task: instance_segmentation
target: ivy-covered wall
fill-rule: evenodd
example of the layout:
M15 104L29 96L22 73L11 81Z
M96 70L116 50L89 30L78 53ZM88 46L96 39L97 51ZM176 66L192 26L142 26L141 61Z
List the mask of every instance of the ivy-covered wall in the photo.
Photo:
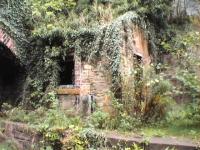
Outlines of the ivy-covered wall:
M106 26L101 26L97 28L90 30L85 30L78 33L76 38L74 42L69 45L74 45L74 49L76 50L76 54L84 60L88 61L98 66L98 62L100 61L104 62L102 67L111 75L112 79L112 86L113 90L120 87L122 74L120 66L122 62L122 57L124 57L121 50L126 49L127 53L131 58L136 49L137 43L133 43L139 41L135 38L138 38L137 35L134 35L138 27L143 31L143 37L144 41L139 40L141 46L143 41L147 46L149 42L145 42L148 37L147 26L143 19L136 13L131 11L126 13L118 18L113 22ZM141 51L145 50L148 51L147 48L139 47L137 48L142 50ZM127 52L129 48L129 53ZM145 56L148 57L150 56Z
M30 10L26 4L27 3L23 0L1 0L0 3L0 28L1 28L15 40L16 44L16 49L18 52L18 54L22 62L25 63L25 59L23 57L23 53L27 47L28 41L28 36L30 32L29 28L30 28L29 22L30 16Z
M65 56L74 51L75 55L82 61L95 67L100 67L109 74L112 80L110 84L111 90L116 90L116 88L120 87L121 81L120 62L121 64L122 50L124 45L124 41L129 40L129 41L134 40L134 27L139 27L143 32L144 39L148 37L147 26L141 17L136 13L131 11L123 15L114 21L109 24L105 26L98 26L94 28L83 28L78 31L69 32L65 32L60 30L55 30L46 35L38 35L32 38L31 42L31 46L33 49L26 50L26 56L29 61L28 91L32 91L25 103L30 102L34 105L39 103L44 105L49 102L46 98L45 94L53 90L58 86L59 82L59 72L62 68L59 64L60 60L65 59ZM134 41L127 44L132 51L129 55L133 55L134 47ZM103 62L100 66L99 62Z
M1 92L1 103L5 102L10 103L15 105L24 99L25 80L27 75L26 70L28 61L24 55L29 45L29 38L30 32L28 23L30 18L30 10L26 4L24 0L0 0L0 28L1 34L0 32L1 52L0 58L1 56L0 68L1 72L0 76L1 84L0 82Z
M47 105L50 103L46 93L55 89L59 83L59 73L61 69L59 62L64 59L66 55L72 51L74 51L76 56L80 58L84 62L91 64L94 66L98 66L98 62L103 61L103 68L108 71L112 78L112 90L113 90L120 86L121 78L120 66L121 60L121 50L127 35L130 37L135 35L123 34L125 32L133 32L132 25L139 26L144 32L144 36L148 36L148 27L146 22L137 13L132 11L128 12L109 24L107 25L97 26L93 28L81 28L77 31L62 31L61 29L49 31L49 33L36 35L29 38L31 26L31 12L24 0L2 0L0 3L0 26L15 40L19 58L21 63L26 67L27 76L26 77L26 81L24 85L24 96L23 105L30 107L36 107L40 105Z

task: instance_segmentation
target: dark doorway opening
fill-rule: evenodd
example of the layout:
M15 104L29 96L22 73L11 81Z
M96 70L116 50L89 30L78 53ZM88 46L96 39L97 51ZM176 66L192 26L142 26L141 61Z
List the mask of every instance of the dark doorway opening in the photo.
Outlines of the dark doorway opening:
M8 103L12 105L17 105L22 99L22 89L25 77L25 71L24 67L21 66L18 59L15 56L6 46L1 43L0 44L0 105L2 105L2 103Z
M61 61L60 64L61 69L60 74L60 85L73 85L74 83L75 76L74 71L74 64L75 66L74 60L74 56L72 55L68 56L64 59L66 60Z

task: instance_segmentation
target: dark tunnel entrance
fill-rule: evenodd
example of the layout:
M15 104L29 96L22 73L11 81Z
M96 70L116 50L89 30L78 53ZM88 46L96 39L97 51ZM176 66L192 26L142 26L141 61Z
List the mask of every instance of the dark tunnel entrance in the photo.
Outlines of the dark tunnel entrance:
M0 43L0 106L4 103L8 103L12 105L16 105L21 101L22 97L23 85L25 77L25 68L20 65L19 61L11 51L11 50L7 48L4 44Z

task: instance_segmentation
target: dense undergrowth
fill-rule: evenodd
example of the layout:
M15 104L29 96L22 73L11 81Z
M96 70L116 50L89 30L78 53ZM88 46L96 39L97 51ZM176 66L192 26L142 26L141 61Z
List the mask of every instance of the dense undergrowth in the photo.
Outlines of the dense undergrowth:
M23 52L23 59L27 66L30 73L27 78L27 89L28 93L25 100L17 107L13 107L8 104L2 105L2 111L5 119L13 121L26 123L35 128L44 136L40 146L44 148L63 149L94 149L106 146L104 136L94 130L116 130L122 132L133 132L147 136L151 129L153 130L151 135L156 136L187 136L199 139L200 121L200 92L199 63L198 53L200 40L198 31L194 30L191 26L192 22L188 22L188 18L177 18L175 22L173 16L171 19L172 12L171 1L157 0L145 1L133 0L105 1L101 0L97 1L90 1L78 0L80 1L66 0L50 1L30 0L29 4L32 10L32 23L30 41L31 47ZM125 89L123 95L123 99L118 99L114 97L113 91L110 91L110 96L112 100L112 106L111 113L104 112L99 108L90 116L83 118L68 113L59 109L58 100L54 92L48 92L54 90L58 83L58 73L60 69L58 62L63 57L73 48L80 49L77 55L89 60L97 60L103 54L99 50L98 44L101 44L101 37L106 35L108 40L103 42L111 47L103 47L107 50L113 49L111 66L106 70L111 70L114 77L114 83L118 81L118 55L116 46L118 43L113 39L117 38L117 34L112 27L111 22L128 11L135 11L129 12L131 20L138 23L145 31L149 38L149 43L154 61L149 68L142 73L142 77L135 81L143 66L137 66L130 78L121 85ZM64 139L63 135L66 131L70 133L70 138ZM131 149L139 150L140 148L135 145ZM98 28L104 30L104 35ZM155 132L152 128L160 129ZM88 45L92 41L95 45ZM113 31L112 37L108 34ZM163 58L167 55L167 59ZM181 129L189 129L186 131ZM184 132L191 132L187 134Z
M108 64L104 66L106 70L110 70L110 74L112 75L113 91L121 86L119 83L121 82L119 69L120 59L120 53L119 48L121 44L119 28L123 25L123 21L126 24L132 23L136 24L143 29L147 37L149 37L149 44L150 50L155 62L159 59L158 55L162 53L164 49L162 45L162 41L168 41L170 36L170 32L165 32L169 27L166 17L170 15L171 11L170 1L167 2L163 1L155 1L145 2L136 0L126 1L77 1L79 2L71 1L59 1L49 2L48 0L44 1L33 0L28 3L32 9L32 19L34 27L32 29L31 46L29 50L24 51L24 57L26 60L26 65L29 66L27 72L29 72L27 79L26 97L23 102L25 107L33 108L39 105L45 105L45 93L55 88L59 82L59 72L61 69L58 63L71 51L75 49L75 54L83 59L94 63L102 58L107 58ZM114 23L113 20L119 17ZM45 75L43 72L44 69Z

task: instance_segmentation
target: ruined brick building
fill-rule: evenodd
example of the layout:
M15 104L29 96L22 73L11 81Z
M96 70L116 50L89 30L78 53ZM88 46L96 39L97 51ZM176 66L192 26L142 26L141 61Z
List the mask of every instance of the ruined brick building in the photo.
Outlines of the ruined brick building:
M83 45L81 49L91 50L91 54L96 45L97 52L102 51L105 55L99 54L102 55L100 59L96 59L96 63L83 59L81 55L76 55L78 49L74 48L66 57L65 62L64 60L58 61L61 68L59 75L59 86L55 88L59 97L61 106L65 109L75 108L75 110L80 109L85 99L88 100L94 99L98 106L105 108L111 104L108 96L113 84L113 72L104 66L111 65L109 55L112 55L112 59L116 59L118 64L116 68L119 73L122 80L128 77L134 69L134 63L136 61L144 66L150 64L151 60L148 45L148 37L143 28L142 27L142 22L137 22L138 17L134 12L129 12L104 27L99 28L95 38L90 38L87 42L94 45L88 47ZM1 103L5 102L9 102L14 105L23 100L27 92L27 79L30 78L29 71L31 71L29 65L31 60L29 58L33 57L31 53L27 52L30 48L25 46L29 43L26 31L26 25L24 25L24 20L23 13L8 13L3 0L0 4L1 11L5 11L0 14L0 70L1 68L0 77L0 95ZM32 71L33 81L37 81L34 77L40 78L40 76L46 73L44 69L40 68L40 74L36 71ZM13 5L12 11L19 12L23 12L21 7L14 7L19 2L15 1ZM37 59L31 63L33 64L38 62L44 57L36 57ZM24 55L25 51L29 56L25 58ZM44 92L45 92L45 88L39 88ZM42 83L42 87L46 85L46 83ZM81 44L85 42L80 40ZM88 33L86 31L83 35ZM9 17L14 19L8 19Z
M90 95L90 99L95 99L97 105L106 110L111 103L109 97L109 93L111 90L113 82L112 81L113 76L110 74L110 70L106 70L104 66L109 61L104 56L94 64L89 62L90 61L81 60L81 58L76 56L72 53L67 57L69 57L65 63L65 70L61 76L61 85L57 90L62 103L62 107L66 109L70 109L74 105L76 109L79 108L82 102L78 101L85 98L85 96ZM134 17L134 13L130 12L120 17L102 29L101 28L101 32L111 34L107 37L109 42L112 43L111 39L113 38L111 33L110 29L115 30L112 32L117 32L117 36L119 40L119 45L117 45L119 52L119 68L120 76L122 80L127 78L131 75L134 70L134 64L139 63L145 67L149 65L151 61L150 55L148 47L148 38L145 34L144 30L138 25L132 21L137 17ZM100 49L107 45L105 44L107 43L103 43ZM114 51L114 49L110 48L106 51ZM105 40L106 36L103 36L102 41ZM120 92L123 92L123 89L120 89ZM94 43L97 41L90 41ZM72 86L65 86L67 85L74 85ZM128 17L131 16L131 18Z

